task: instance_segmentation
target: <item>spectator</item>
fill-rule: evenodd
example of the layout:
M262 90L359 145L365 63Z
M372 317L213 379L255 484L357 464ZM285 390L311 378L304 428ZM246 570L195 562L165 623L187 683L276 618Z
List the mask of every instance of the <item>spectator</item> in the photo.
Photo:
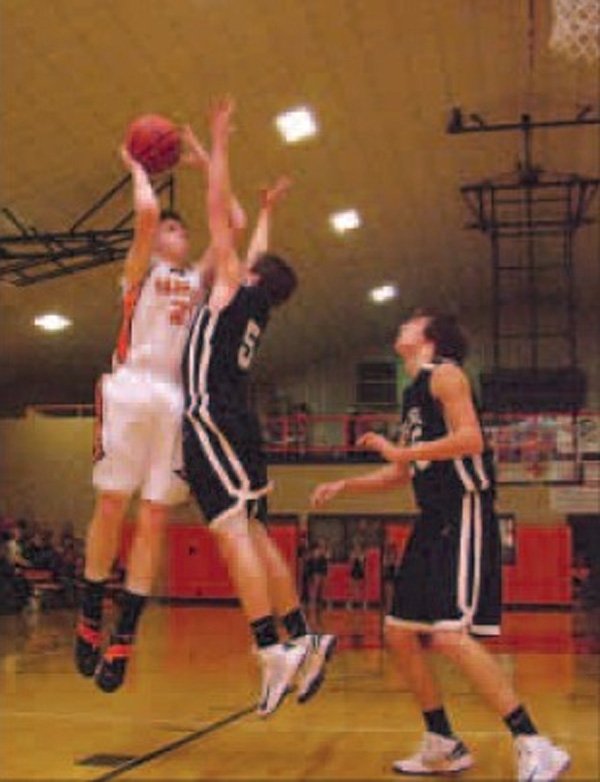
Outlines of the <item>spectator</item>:
M309 445L309 424L310 408L306 402L304 402L293 405L290 420L291 429L290 436L292 447L296 449L297 455L302 456L306 453L306 450Z
M26 522L23 520L18 520L8 538L6 543L8 560L13 567L29 567L31 564L25 555L26 537Z
M52 541L53 533L48 530L43 530L37 529L33 534L31 540L24 550L25 557L30 563L31 567L38 569L55 571L57 562L56 553L52 545Z
M321 617L321 611L325 603L324 595L328 572L328 568L330 557L330 552L325 540L319 537L316 542L312 543L309 550L305 565L309 603L309 618L312 618L315 622L319 622Z
M75 540L71 537L64 536L61 549L57 553L55 574L58 581L61 585L63 589L64 602L67 607L75 607L77 604L77 594L78 580L83 572L83 568L78 566L78 560L80 558L76 549Z
M397 566L399 563L399 553L396 544L392 543L387 543L384 548L382 566L383 599L385 615L389 615L391 611L394 591L394 580Z
M0 537L0 613L11 613L20 611L27 607L32 597L32 591L30 585L20 572L19 568L15 567L10 560L8 546L9 539L5 532Z
M350 591L348 608L353 608L357 603L360 608L361 602L364 609L367 607L366 596L366 552L363 545L358 539L354 539L349 559L350 573L350 579L349 583Z

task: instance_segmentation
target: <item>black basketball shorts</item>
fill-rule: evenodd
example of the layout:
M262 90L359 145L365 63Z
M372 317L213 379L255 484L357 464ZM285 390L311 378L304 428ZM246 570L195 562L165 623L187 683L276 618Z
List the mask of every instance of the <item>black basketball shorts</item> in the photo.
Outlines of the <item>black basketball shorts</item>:
M253 516L262 521L266 520L266 495L270 488L268 483L266 459L263 451L259 421L253 414L245 412L215 416L206 411L201 411L196 415L185 415L183 423L183 451L186 479L207 522L214 525L245 508L249 516Z
M393 603L391 613L385 620L388 625L397 625L423 632L452 629L466 629L475 635L498 635L500 631L501 609L501 548L498 521L494 510L492 492L474 493L458 496L445 508L426 508L416 523L395 578Z

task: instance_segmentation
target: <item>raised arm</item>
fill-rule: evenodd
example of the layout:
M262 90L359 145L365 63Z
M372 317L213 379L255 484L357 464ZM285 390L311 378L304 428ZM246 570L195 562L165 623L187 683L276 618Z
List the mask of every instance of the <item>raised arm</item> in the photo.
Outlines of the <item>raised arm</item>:
M190 167L198 169L204 172L208 175L208 170L210 163L210 155L196 135L190 125L185 125L182 130L182 138L186 147L186 151L182 157L182 162ZM231 192L230 205L230 219L231 225L235 231L244 231L247 225L247 218L244 210L235 195Z
M121 150L121 157L126 168L130 171L132 179L134 216L134 230L133 239L126 257L124 269L124 277L126 285L133 286L140 282L146 273L149 265L154 238L160 215L159 203L148 176L143 166L131 157L124 146Z
M263 253L267 252L269 245L270 228L272 211L277 203L284 198L292 184L289 178L282 176L270 187L264 188L261 192L261 205L255 228L250 241L246 257L246 267L251 268L259 256Z
M230 219L231 190L229 168L229 139L231 131L231 119L234 108L232 99L227 98L218 102L213 109L211 120L212 147L208 172L207 211L211 245L214 256L214 271L215 279L210 298L211 307L221 308L227 305L242 282L243 270L235 249L233 230Z

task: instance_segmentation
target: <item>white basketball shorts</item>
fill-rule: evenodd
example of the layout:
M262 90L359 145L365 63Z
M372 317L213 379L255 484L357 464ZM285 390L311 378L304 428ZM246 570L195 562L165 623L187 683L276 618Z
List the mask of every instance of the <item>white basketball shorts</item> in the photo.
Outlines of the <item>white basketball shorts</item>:
M188 487L179 474L183 467L181 436L183 397L181 387L171 381L122 367L112 374L101 377L97 407L97 426L96 461L93 474L93 483L97 490L132 494L139 490L141 499L171 505L185 501L188 495Z

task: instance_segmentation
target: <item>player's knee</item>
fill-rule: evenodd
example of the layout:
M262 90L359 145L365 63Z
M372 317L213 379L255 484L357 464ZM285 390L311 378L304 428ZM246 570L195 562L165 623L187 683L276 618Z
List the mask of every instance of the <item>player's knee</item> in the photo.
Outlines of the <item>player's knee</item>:
M209 525L209 529L217 538L221 542L235 541L249 538L250 534L248 519L244 512L229 514L228 515L213 522Z
M127 508L128 498L126 494L118 492L102 492L98 497L96 509L97 514L107 523L120 521L123 517Z
M156 528L160 531L166 525L170 511L170 506L162 503L157 503L153 501L142 500L140 504L140 510L138 516L138 523L140 527Z
M386 639L389 646L395 651L401 654L406 654L410 653L418 642L418 636L416 632L400 627L392 625L388 625L386 629Z
M451 656L457 652L461 646L464 636L463 632L457 631L440 631L431 633L429 637L429 641L430 649L444 655Z

